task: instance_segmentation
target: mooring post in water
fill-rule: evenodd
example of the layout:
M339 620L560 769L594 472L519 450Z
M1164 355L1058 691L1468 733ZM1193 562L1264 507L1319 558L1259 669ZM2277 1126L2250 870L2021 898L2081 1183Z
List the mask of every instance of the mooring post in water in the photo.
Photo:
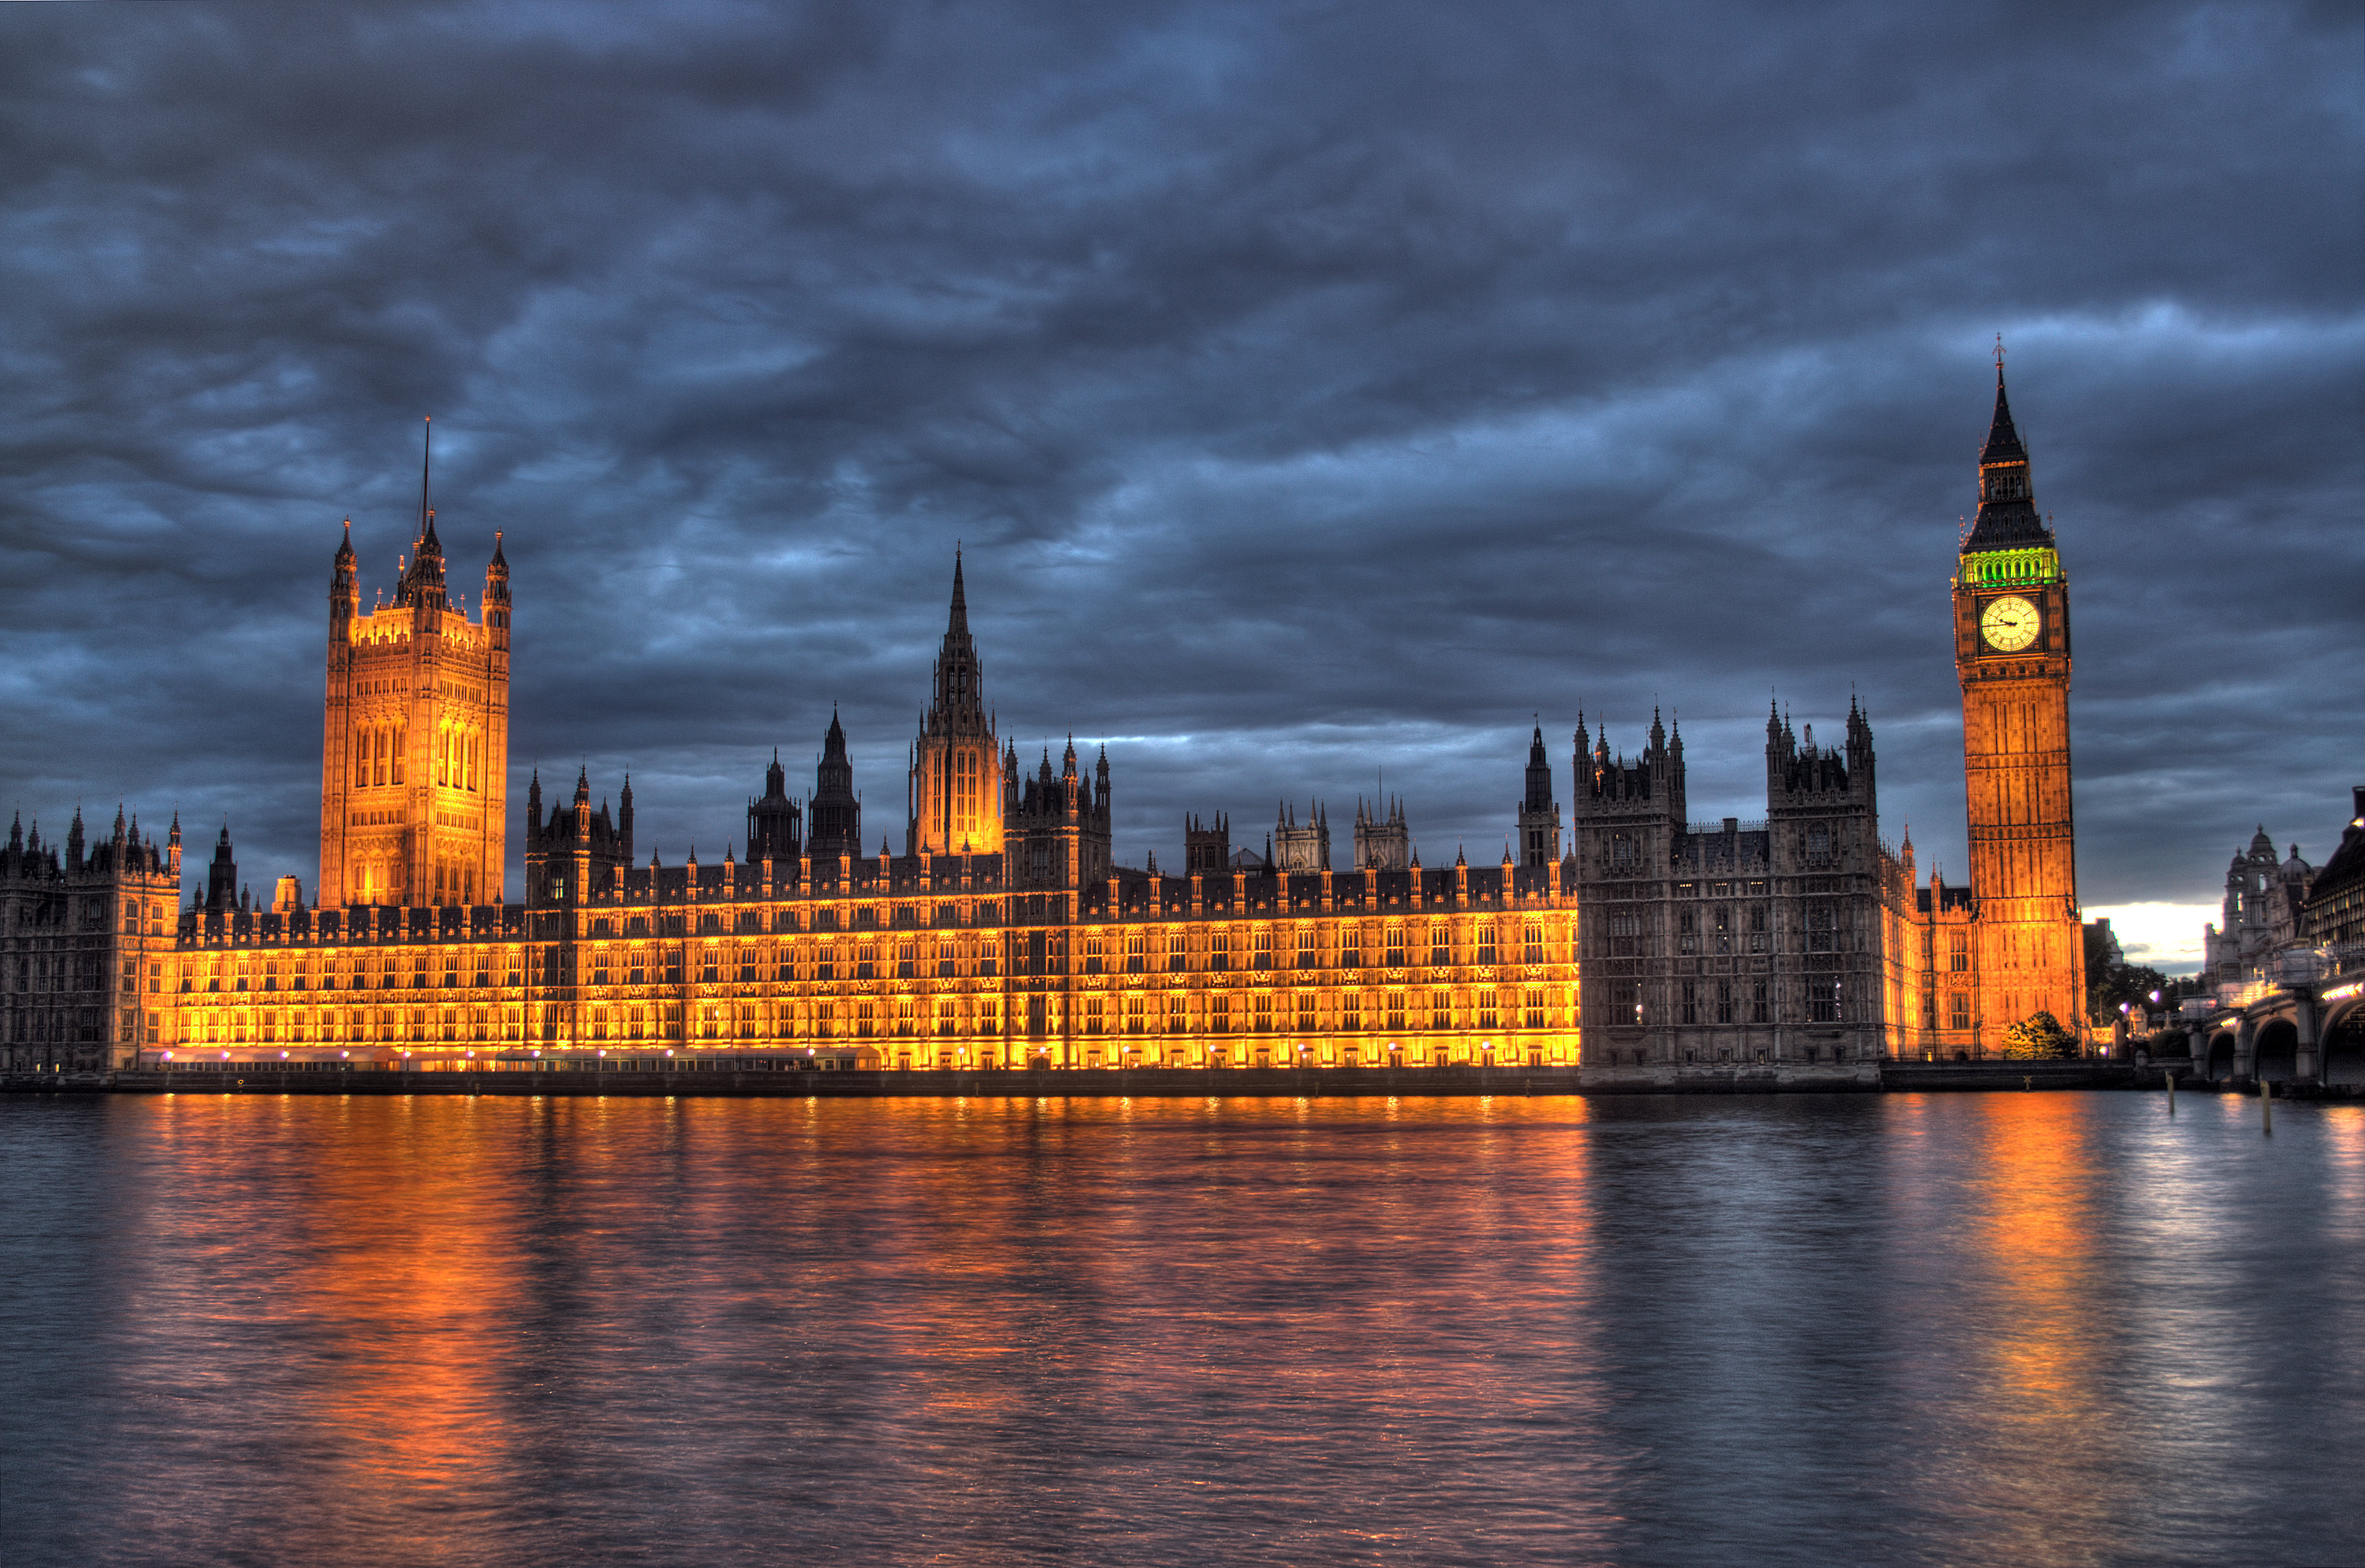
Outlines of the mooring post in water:
M2164 1073L2166 1081L2169 1114L2173 1117L2176 1113L2175 1092L2176 1089L2176 1075L2170 1069Z
M2271 1081L2262 1080L2260 1085L2260 1094L2262 1109L2262 1131L2267 1136L2271 1136L2272 1126L2272 1086Z

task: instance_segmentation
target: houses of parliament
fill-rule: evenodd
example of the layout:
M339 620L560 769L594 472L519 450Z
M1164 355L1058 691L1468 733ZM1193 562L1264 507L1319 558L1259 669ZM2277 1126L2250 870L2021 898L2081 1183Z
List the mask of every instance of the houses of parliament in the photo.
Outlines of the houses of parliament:
M184 904L179 820L160 845L122 816L94 843L77 813L62 845L17 822L0 857L0 1066L49 1072L252 1061L316 1068L769 1067L1046 1069L1118 1065L1557 1065L1637 1086L1745 1070L1847 1074L1884 1058L1990 1055L2009 1025L2042 1010L2075 1025L2083 996L2068 736L2068 590L1999 373L1975 522L1962 537L1948 606L1964 710L1970 883L1919 879L1911 840L1892 851L1880 836L1872 727L1854 703L1828 746L1777 710L1766 718L1765 817L1690 820L1682 736L1655 718L1630 757L1597 718L1577 717L1565 815L1541 728L1531 731L1499 862L1423 866L1400 802L1359 809L1350 851L1334 866L1327 811L1284 809L1264 850L1233 849L1227 813L1185 818L1178 866L1120 864L1113 840L1114 770L1104 749L1026 760L996 732L958 557L925 717L911 742L901 841L869 850L844 728L833 714L811 790L792 796L776 754L746 811L744 854L668 866L635 846L631 784L597 804L588 777L525 790L522 887L508 887L510 579L497 533L474 608L453 588L428 492L393 596L364 609L348 526L330 571L317 904L288 877L266 902L244 891L225 823L196 895Z

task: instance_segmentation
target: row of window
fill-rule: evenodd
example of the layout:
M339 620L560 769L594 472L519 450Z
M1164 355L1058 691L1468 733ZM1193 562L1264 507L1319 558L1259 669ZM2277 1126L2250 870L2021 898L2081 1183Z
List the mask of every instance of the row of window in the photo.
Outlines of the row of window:
M1686 1025L1772 1024L1778 1021L1770 981L1764 980L1707 981L1686 980L1677 982L1674 1002L1676 1022ZM1650 1026L1664 1016L1653 1008L1643 980L1620 980L1603 984L1597 996L1596 1023ZM1833 1023L1844 1021L1849 1008L1844 982L1836 977L1809 975L1804 981L1807 1022Z
M1314 992L1093 996L1082 999L1073 1022L1082 1036L1306 1033L1555 1027L1564 1001L1557 988L1508 988L1457 991L1441 990L1342 994L1333 1025ZM516 1006L440 1008L204 1010L183 1015L179 1043L190 1046L287 1045L517 1041L525 1034L523 1010ZM999 996L770 1002L709 1002L695 1008L690 1037L701 1039L998 1037L1003 1026ZM681 1003L599 1005L588 1010L583 1031L593 1042L683 1039ZM562 1036L561 1009L548 1008L538 1024L544 1040ZM1048 1019L1041 999L1029 999L1030 1011Z

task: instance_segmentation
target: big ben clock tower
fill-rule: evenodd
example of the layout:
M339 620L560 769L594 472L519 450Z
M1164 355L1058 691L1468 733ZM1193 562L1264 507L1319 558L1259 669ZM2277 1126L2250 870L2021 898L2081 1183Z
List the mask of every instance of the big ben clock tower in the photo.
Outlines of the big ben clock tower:
M2028 458L2008 408L2000 350L1993 423L1979 458L1980 497L1976 521L1963 541L1953 591L1956 655L1963 697L1971 892L1976 900L1980 1039L1991 1048L2012 1024L2046 1010L2076 1033L2083 1025L2082 935L2076 883L2068 700L2071 673L2068 591L2053 533L2034 503Z

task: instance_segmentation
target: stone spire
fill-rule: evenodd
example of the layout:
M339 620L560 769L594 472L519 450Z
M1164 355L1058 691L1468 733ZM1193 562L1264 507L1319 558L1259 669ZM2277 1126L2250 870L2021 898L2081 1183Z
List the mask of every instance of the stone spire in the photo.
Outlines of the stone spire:
M2055 538L2034 506L2028 454L2017 430L2009 406L1999 339L1995 408L1989 434L1979 457L1980 496L1977 518L1961 548L1966 553L2026 547L2052 547Z
M933 706L921 725L925 734L945 734L955 728L982 733L981 672L968 622L961 557L957 550L955 573L947 628L936 661Z
M432 420L426 423L427 435L422 449L422 476L418 533L415 537L411 558L403 577L402 591L405 603L433 603L436 608L445 608L445 557L436 532L431 485Z

